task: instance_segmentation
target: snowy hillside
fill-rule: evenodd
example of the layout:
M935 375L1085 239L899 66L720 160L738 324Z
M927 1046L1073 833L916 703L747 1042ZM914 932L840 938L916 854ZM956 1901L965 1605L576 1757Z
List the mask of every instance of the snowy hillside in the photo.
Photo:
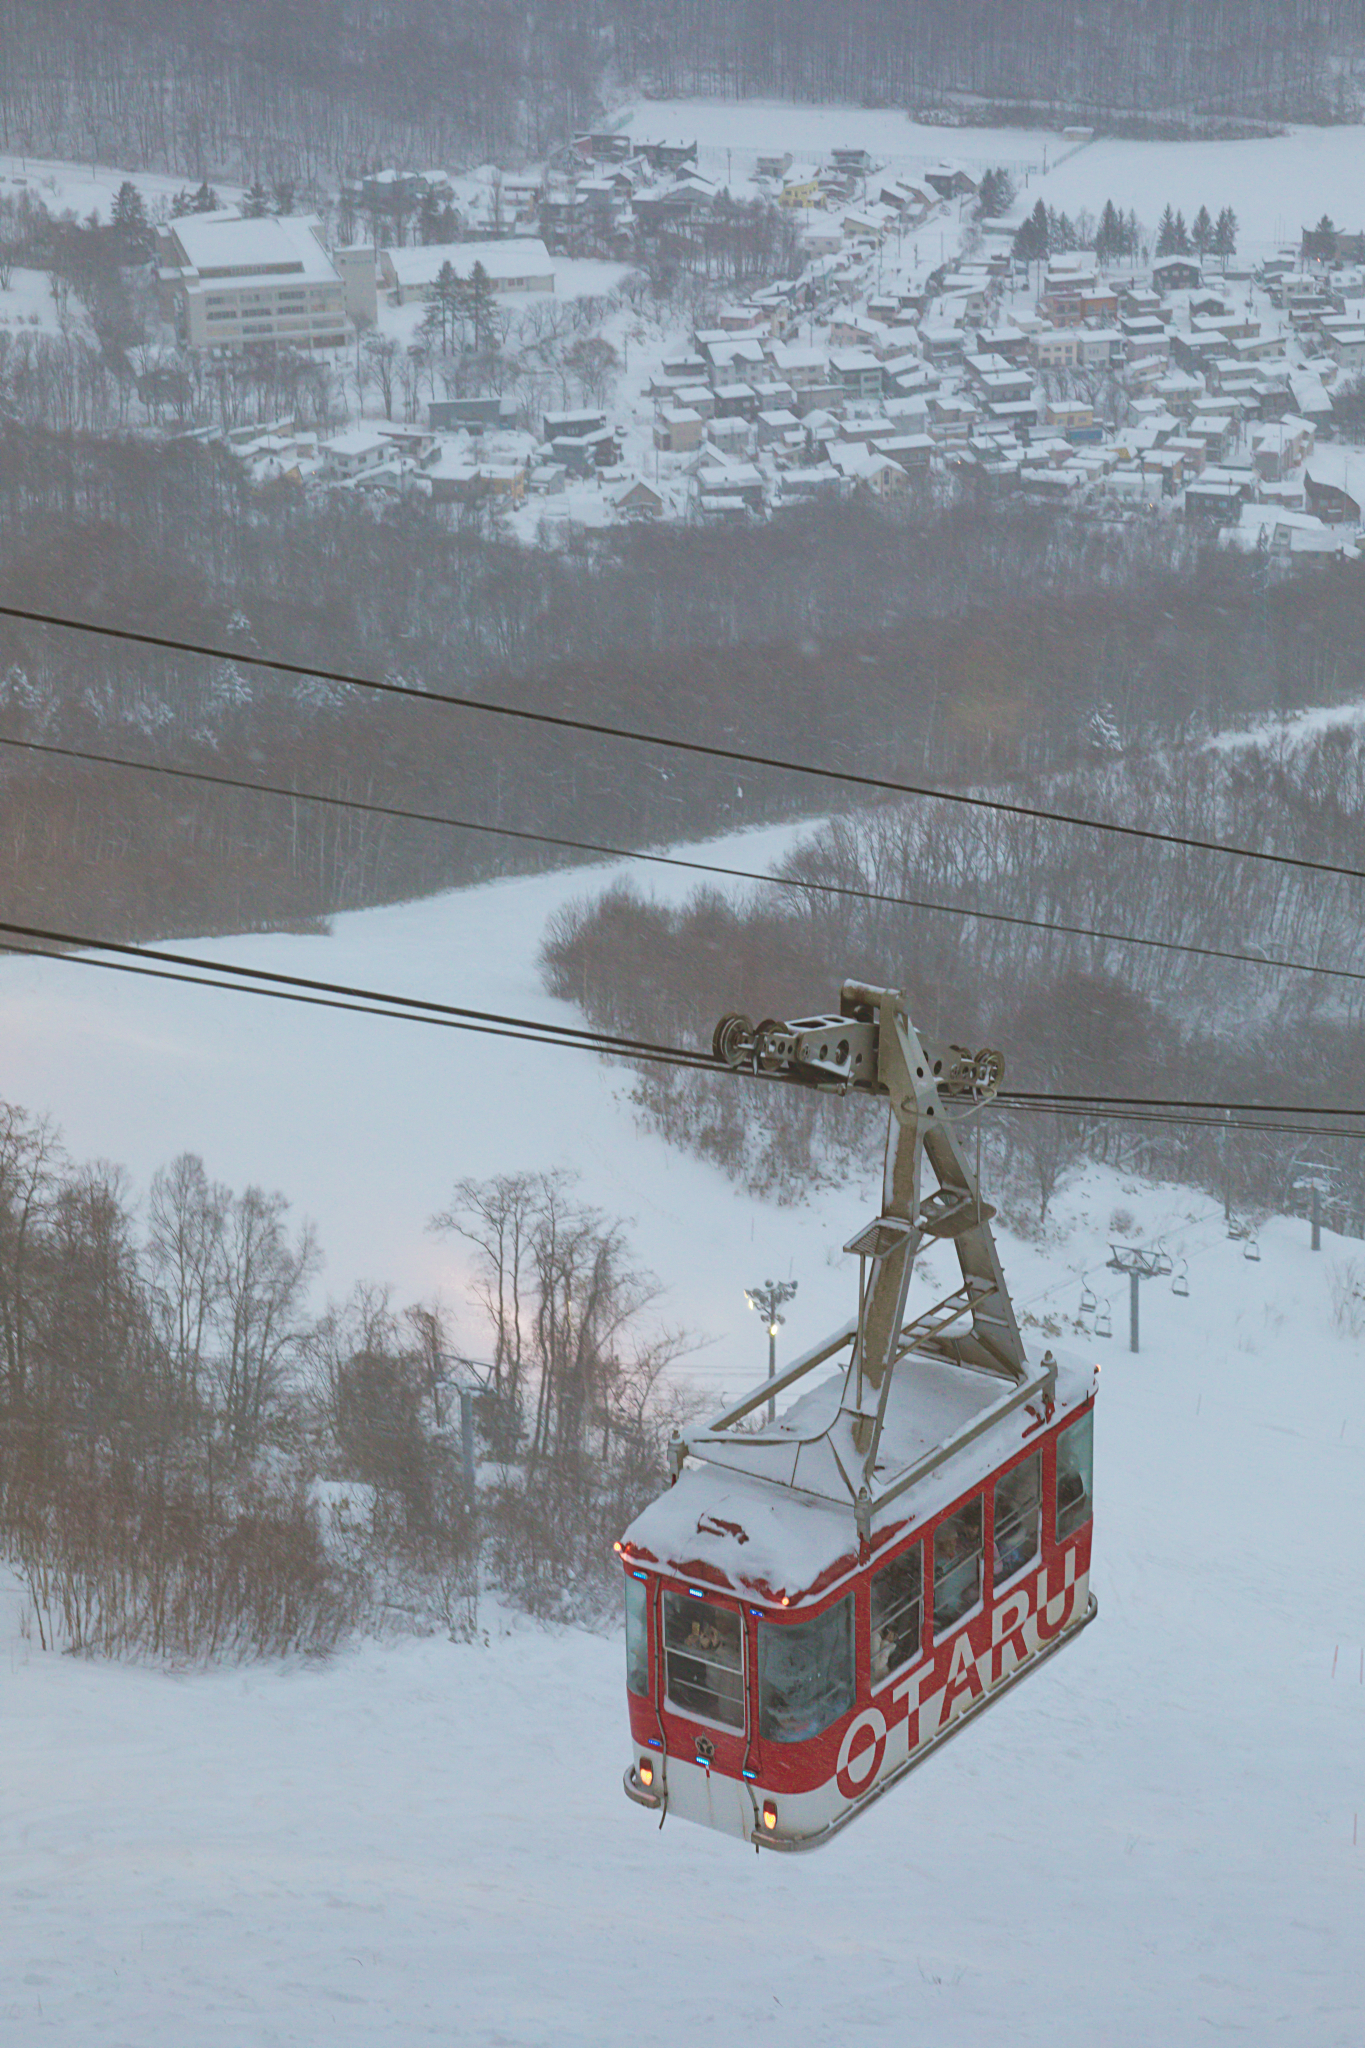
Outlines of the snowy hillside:
M1271 1223L1251 1264L1208 1197L1093 1171L1058 1198L1048 1244L1001 1244L1031 1345L1078 1305L1080 1268L1112 1303L1115 1340L1086 1342L1101 1362L1095 1566L1099 1624L823 1853L788 1863L673 1821L661 1832L621 1795L627 1731L620 1642L541 1630L484 1602L488 1644L361 1646L328 1666L175 1676L44 1656L20 1635L12 1581L1 1604L0 1737L7 1765L6 1912L0 1919L0 2006L5 2044L136 2042L139 2048L425 2040L554 2048L666 2048L691 2039L820 2043L1185 2045L1215 2032L1288 2048L1354 2048L1361 2038L1365 1857L1365 1668L1358 1564L1365 1446L1358 1345L1334 1327L1331 1283L1361 1248L1326 1237L1316 1258L1300 1221ZM6 1095L56 1114L74 1151L124 1158L141 1178L178 1146L203 1150L214 1173L282 1185L320 1224L338 1292L360 1273L459 1295L456 1255L422 1228L456 1174L573 1164L588 1198L635 1219L635 1245L664 1281L666 1315L718 1340L686 1368L713 1390L757 1376L763 1347L740 1290L768 1272L800 1276L784 1342L800 1346L849 1312L852 1276L836 1248L866 1212L856 1189L795 1213L748 1202L706 1166L637 1131L623 1080L579 1055L306 1011L47 964L6 961L0 971ZM334 937L206 941L203 952L566 1018L538 989L533 958L546 914L589 879L582 874L519 881L338 920ZM1190 1262L1188 1301L1157 1280L1143 1292L1143 1353L1128 1355L1125 1281L1102 1271L1115 1206ZM785 833L748 835L745 864L774 856Z
M1191 1251L1190 1300L1149 1288L1143 1355L1105 1345L1097 1470L1096 1627L823 1853L788 1863L673 1821L661 1832L620 1794L627 1730L620 1643L485 1617L489 1646L363 1647L324 1669L250 1670L180 1678L43 1657L5 1629L0 1724L8 1766L8 1909L0 1923L0 2001L7 2043L137 2041L141 2048L423 2039L547 2048L670 2048L699 2032L718 2042L1001 2044L1198 2042L1212 2032L1291 2048L1345 2048L1360 2041L1365 1727L1358 1564L1365 1441L1357 1348L1332 1331L1328 1278L1347 1250L1330 1239L1314 1259L1301 1224L1273 1225L1253 1266L1214 1218L1172 1236ZM1005 1246L1023 1299L1100 1243L1071 1202L1068 1241L1051 1259ZM1148 1226L1172 1220L1169 1197L1124 1197ZM1098 1221L1120 1189L1097 1180L1085 1191Z

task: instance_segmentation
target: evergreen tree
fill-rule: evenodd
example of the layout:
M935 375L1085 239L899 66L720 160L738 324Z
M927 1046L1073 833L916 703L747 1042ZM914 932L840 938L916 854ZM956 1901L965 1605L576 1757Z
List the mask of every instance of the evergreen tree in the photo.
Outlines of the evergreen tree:
M1329 214L1324 213L1314 229L1304 231L1302 237L1303 255L1307 260L1330 261L1335 254L1336 238L1335 224Z
M1214 226L1206 206L1201 204L1191 230L1191 240L1194 248L1201 257L1207 256L1213 244Z
M1156 253L1159 258L1177 253L1178 247L1176 217L1169 202L1160 218L1156 247Z
M1175 253L1185 255L1191 253L1191 246L1190 239L1182 211L1177 210L1174 223L1175 245Z
M205 179L193 196L191 211L197 213L206 213L218 210L220 203L218 196Z
M269 196L264 186L257 180L248 191L243 202L243 213L246 218L263 218L269 213L270 205Z
M453 349L457 325L462 328L466 301L466 288L448 259L442 265L436 277L433 298L433 308L443 350L449 352Z
M496 316L496 304L493 286L482 264L475 261L468 282L468 301L469 315L473 328L474 351L479 354L492 342Z
M1122 221L1111 199L1106 199L1096 233L1095 250L1098 261L1103 265L1124 254L1125 232Z
M1126 227L1124 255L1131 260L1136 260L1141 252L1142 242L1141 231L1135 209L1130 209L1126 219Z
M141 192L129 181L124 181L119 188L111 213L111 230L119 263L130 266L140 263L150 255L153 245L153 237Z
M281 216L287 216L293 213L296 195L296 188L293 180L277 176L273 181L272 187L274 211Z
M1225 260L1236 254L1236 244L1239 225L1234 211L1229 205L1220 210L1214 233L1213 252Z

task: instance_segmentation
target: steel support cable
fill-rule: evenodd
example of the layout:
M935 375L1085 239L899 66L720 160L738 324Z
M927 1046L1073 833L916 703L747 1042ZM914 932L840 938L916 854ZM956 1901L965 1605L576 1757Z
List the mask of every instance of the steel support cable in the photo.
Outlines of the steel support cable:
M1365 880L1365 869L1164 831L1157 828L1122 824L1053 809L826 766L589 719L445 692L224 646L1 603L0 616L16 622L78 633L139 647L209 659L454 710L476 712L536 726L731 763L745 769L762 768L856 788L913 797L1109 835L1356 880Z
M212 771L152 762L85 749L0 735L0 747L90 765L125 770L324 807L625 861L634 861L778 888L1008 926L1040 932L1249 966L1273 972L1311 974L1365 984L1365 972L1135 934L1123 934L1014 913L983 910L846 885L786 876L518 828L502 826L358 798L349 798Z
M784 1083L782 1073L733 1069L704 1052L559 1025L510 1013L490 1012L353 985L244 966L238 963L0 920L0 934L31 943L9 947L11 953L82 966L97 966L196 985L295 999L316 1006L439 1025L692 1070ZM1014 1110L1220 1129L1293 1130L1301 1135L1301 1122L1269 1124L1267 1118L1342 1117L1365 1120L1365 1107L1216 1102L1199 1099L1075 1096L1027 1091L1001 1091L991 1100ZM1320 1135L1357 1136L1353 1130L1325 1130ZM1230 1123L1232 1115L1254 1120Z
M122 960L187 970L193 978L234 977L218 985L253 985L277 991L297 990L318 997L341 999L392 1015L411 1013L426 1020L535 1032L546 1042L572 1044L625 1057L666 1060L677 1065L711 1067L717 1064L710 1056L680 1048L529 1018L254 967L234 962L14 922L0 921L0 934L35 943L13 949L65 960L91 953L113 955Z

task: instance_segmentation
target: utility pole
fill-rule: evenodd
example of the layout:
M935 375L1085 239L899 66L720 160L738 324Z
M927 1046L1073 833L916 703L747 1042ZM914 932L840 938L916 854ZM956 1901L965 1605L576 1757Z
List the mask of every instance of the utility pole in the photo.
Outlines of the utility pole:
M1172 1271L1172 1260L1161 1248L1125 1247L1111 1244L1111 1257L1108 1263L1110 1269L1128 1274L1130 1281L1130 1353L1138 1354L1140 1347L1139 1294L1142 1279L1164 1276Z
M768 1377L770 1381L776 1377L776 1341L778 1329L785 1323L779 1308L797 1294L797 1283L793 1281L775 1283L769 1279L760 1287L745 1290L746 1299L750 1308L761 1312L767 1326L769 1342ZM770 1397L768 1403L768 1422L771 1426L775 1420L775 1397Z

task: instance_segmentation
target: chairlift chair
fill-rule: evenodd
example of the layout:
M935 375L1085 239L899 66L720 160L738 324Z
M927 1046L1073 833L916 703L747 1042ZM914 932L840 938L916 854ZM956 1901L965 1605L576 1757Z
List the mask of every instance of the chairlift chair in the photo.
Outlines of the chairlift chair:
M1093 1330L1093 1319L1098 1306L1097 1298L1086 1282L1082 1279L1081 1295L1077 1319L1083 1329L1088 1333Z
M1182 1258L1172 1280L1172 1292L1176 1297L1184 1299L1189 1297L1189 1268L1188 1259Z
M1098 1338L1108 1339L1112 1338L1112 1322L1110 1301L1107 1296L1102 1302L1095 1320L1094 1335Z
M1261 1255L1258 1238L1254 1230L1249 1229L1247 1233L1243 1251L1244 1258L1251 1262L1261 1262Z

